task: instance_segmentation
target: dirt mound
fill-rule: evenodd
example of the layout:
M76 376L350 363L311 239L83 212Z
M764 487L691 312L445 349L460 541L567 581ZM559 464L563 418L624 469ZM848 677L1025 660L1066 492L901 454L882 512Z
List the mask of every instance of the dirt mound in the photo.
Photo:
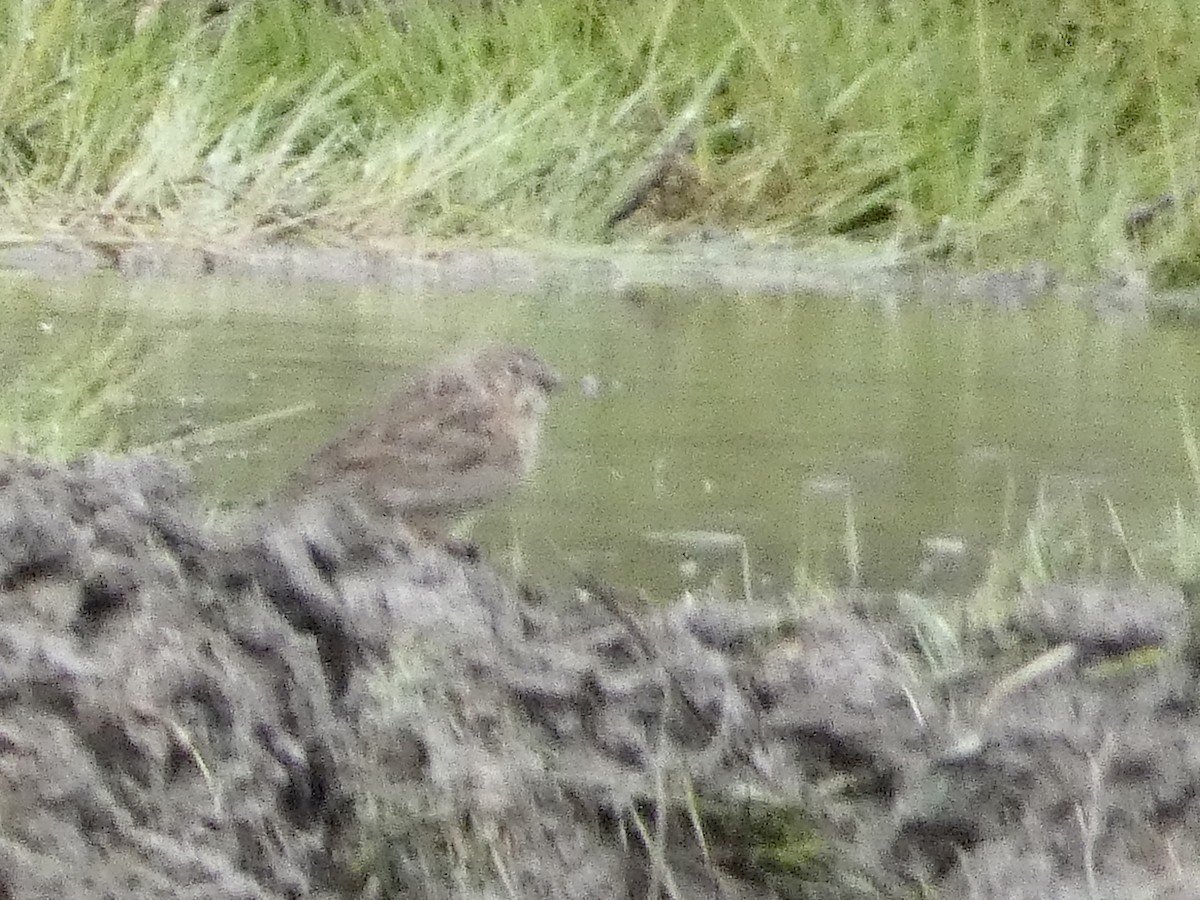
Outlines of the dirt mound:
M20 458L0 461L0 780L0 897L709 897L901 897L915 882L936 883L947 897L1097 897L1173 897L1197 879L1200 736L1185 605L1178 590L1144 585L1053 587L1026 595L1002 641L978 645L978 667L936 666L919 624L884 612L877 597L842 597L832 606L747 609L713 602L646 611L597 584L566 598L514 594L486 565L421 545L348 505L304 505L223 535L203 525L181 472L162 460L91 458L61 468Z
M348 807L344 769L353 770L344 727L333 709L318 654L268 605L226 590L217 567L220 554L188 503L181 474L162 461L90 459L60 469L28 460L7 460L0 474L0 616L0 671L5 690L0 757L5 799L0 847L0 895L12 897L248 897L323 896L318 872Z
M301 520L224 540L205 530L189 499L181 472L155 459L108 460L94 456L61 469L31 460L7 459L0 470L0 676L5 686L0 759L5 799L0 836L0 897L286 897L331 895L343 874L332 863L368 767L353 730L357 712L343 701L351 670L384 653L389 630L383 620L398 610L351 609L354 583L347 581L334 604L317 568L363 563L341 557L368 547L397 589L388 594L418 604L434 590L451 599L446 559L420 557L334 509L320 528Z

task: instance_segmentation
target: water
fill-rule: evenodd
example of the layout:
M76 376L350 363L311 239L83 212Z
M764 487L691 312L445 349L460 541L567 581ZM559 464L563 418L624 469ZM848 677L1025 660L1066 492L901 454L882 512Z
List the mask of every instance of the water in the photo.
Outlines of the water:
M528 576L561 584L581 569L663 597L716 580L738 593L744 590L742 542L752 590L785 589L799 579L883 587L968 586L979 577L992 549L1014 546L1040 502L1070 524L1064 536L1099 566L1128 567L1128 547L1148 547L1159 538L1175 502L1194 498L1179 409L1200 411L1200 336L1181 329L1116 327L1069 306L1048 303L1032 312L913 304L894 309L842 300L648 293L634 300L560 293L526 298L406 296L374 290L226 282L127 282L100 277L81 283L0 280L0 325L6 338L0 369L9 374L97 329L124 323L161 343L165 365L138 387L137 402L123 421L135 443L150 443L174 432L304 405L304 412L194 455L195 475L212 501L235 505L266 496L287 471L407 370L473 344L502 339L528 343L567 374L569 388L551 410L542 468L526 490L486 513L473 532L492 557Z

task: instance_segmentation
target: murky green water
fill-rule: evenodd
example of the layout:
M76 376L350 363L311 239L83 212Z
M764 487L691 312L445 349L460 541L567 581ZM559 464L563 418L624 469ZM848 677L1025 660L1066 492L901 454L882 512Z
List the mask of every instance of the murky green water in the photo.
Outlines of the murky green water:
M535 483L509 504L486 515L474 533L495 557L542 578L565 581L569 568L589 569L660 595L718 578L742 589L737 539L745 538L754 583L788 584L799 573L840 583L920 586L932 547L966 547L974 574L990 548L1014 542L1040 498L1081 528L1070 538L1101 564L1119 565L1125 541L1139 547L1160 533L1176 500L1193 498L1177 403L1200 413L1200 336L1185 330L1107 326L1078 310L1050 304L1033 312L910 307L884 312L877 306L805 297L651 296L636 302L605 297L549 296L523 298L406 296L342 288L97 279L82 283L0 281L0 325L6 338L0 365L9 373L100 326L123 321L163 342L168 364L142 387L128 425L136 442L151 442L192 422L211 425L306 403L309 411L199 456L194 470L213 498L239 502L266 495L284 473L406 369L472 343L500 339L528 342L567 373L574 385L553 409L543 466ZM688 551L647 537L648 533L711 532ZM595 380L599 392L579 390L582 379Z

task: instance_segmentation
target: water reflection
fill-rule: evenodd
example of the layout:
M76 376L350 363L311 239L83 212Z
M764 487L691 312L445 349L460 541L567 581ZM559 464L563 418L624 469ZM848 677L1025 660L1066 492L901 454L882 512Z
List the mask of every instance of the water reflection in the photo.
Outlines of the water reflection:
M350 289L208 282L183 284L96 279L83 283L0 282L5 372L12 372L56 342L120 317L171 344L170 365L144 388L129 424L136 441L152 442L188 423L211 424L304 404L308 412L273 424L232 446L214 447L195 460L196 473L212 497L229 502L265 496L279 477L403 371L468 344L500 339L527 342L564 371L574 386L552 411L543 468L529 489L479 523L477 535L499 559L553 581L581 567L661 595L718 579L740 595L748 562L753 584L789 585L796 577L869 585L912 586L970 583L989 547L1014 541L1035 509L1062 508L1112 541L1092 551L1112 555L1158 531L1177 496L1192 496L1176 404L1200 407L1200 342L1191 332L1108 326L1071 307L1050 304L1030 312L902 306L885 315L876 307L851 301L639 294L635 301L571 294L521 298L408 296Z

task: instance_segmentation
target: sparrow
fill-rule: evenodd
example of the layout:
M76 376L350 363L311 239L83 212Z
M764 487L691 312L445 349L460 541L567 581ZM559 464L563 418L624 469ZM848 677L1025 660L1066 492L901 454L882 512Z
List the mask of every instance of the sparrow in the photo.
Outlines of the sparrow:
M285 482L282 499L293 502L319 494L348 497L372 510L393 517L426 538L442 536L463 516L508 493L529 475L537 460L544 415L550 398L562 383L558 373L529 349L498 343L474 350L409 378L366 416L350 425L320 449Z

